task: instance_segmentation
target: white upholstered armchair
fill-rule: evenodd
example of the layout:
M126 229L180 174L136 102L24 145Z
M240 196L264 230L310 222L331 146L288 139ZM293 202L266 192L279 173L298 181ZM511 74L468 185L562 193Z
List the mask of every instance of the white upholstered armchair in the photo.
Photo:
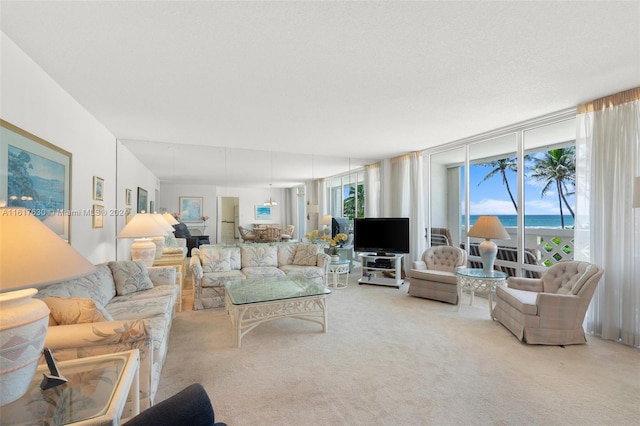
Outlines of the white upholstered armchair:
M507 287L496 287L496 305L493 312L494 319L500 322L518 338L525 343L551 345L585 344L586 340L582 326L588 306L603 272L601 268L588 262L576 261L565 261L554 264L539 278L530 278L510 277L507 282Z
M408 293L413 296L436 300L453 304L458 304L457 279L454 273L455 269L466 265L467 259L467 255L465 251L457 247L444 245L429 248L423 253L421 261L413 262L412 268L409 272L409 278L410 284Z

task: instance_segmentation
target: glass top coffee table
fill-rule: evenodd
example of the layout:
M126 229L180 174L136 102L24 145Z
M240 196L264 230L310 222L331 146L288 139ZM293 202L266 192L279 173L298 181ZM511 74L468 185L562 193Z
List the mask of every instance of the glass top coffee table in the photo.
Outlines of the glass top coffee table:
M270 320L286 317L291 317L318 323L322 326L322 331L326 333L327 327L326 295L332 293L329 289L310 280L300 275L293 275L280 277L254 278L231 281L225 284L225 303L227 311L231 319L234 335L234 343L235 347L241 347L242 337L259 325Z

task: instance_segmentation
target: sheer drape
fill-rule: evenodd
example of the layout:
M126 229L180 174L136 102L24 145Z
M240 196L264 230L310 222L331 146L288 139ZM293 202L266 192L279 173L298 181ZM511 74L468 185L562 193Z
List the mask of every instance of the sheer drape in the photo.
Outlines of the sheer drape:
M640 209L632 207L633 178L640 175L640 87L626 92L579 106L578 110L576 150L576 208L575 237L576 259L587 260L604 268L605 273L598 286L585 320L585 330L610 340L620 341L631 346L640 346Z
M391 207L392 216L410 218L410 247L411 253L405 257L405 270L409 269L412 262L420 257L425 248L425 241L422 237L425 227L425 209L423 185L423 158L421 153L415 152L391 160L391 180L390 185L392 206Z
M380 217L382 212L382 195L381 191L382 185L381 166L380 162L375 164L365 166L364 180L365 196L365 217Z

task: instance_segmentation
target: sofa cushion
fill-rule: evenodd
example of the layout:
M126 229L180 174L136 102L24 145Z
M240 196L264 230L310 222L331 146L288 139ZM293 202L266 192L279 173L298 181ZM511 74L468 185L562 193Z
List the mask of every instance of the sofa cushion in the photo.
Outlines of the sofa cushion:
M252 267L246 267L242 269L242 273L248 278L278 277L286 275L283 271L279 269L274 266L256 266Z
M115 285L111 271L107 263L97 265L95 270L89 274L84 276L51 284L44 289L40 289L34 297L42 300L48 296L71 297L90 298L105 307L116 294Z
M500 286L496 287L496 298L502 299L504 300L518 311L528 315L537 315L538 311L536 302L538 293L529 291L521 290Z
M434 281L453 285L457 285L457 278L455 274L451 272L434 270L422 269L410 269L409 274L410 278L413 278L428 281Z
M238 270L232 270L227 272L222 272L208 273L204 274L202 279L201 286L204 287L218 287L223 286L227 282L246 279L246 275Z
M225 248L211 247L212 248L207 247L200 250L200 259L202 264L203 272L207 273L210 272L227 272L231 271L230 255L231 253L230 249Z
M285 265L289 265L293 264L295 256L297 244L286 243L284 244L278 244L277 247L278 267Z
M171 232L170 232L165 235L165 246L168 247L179 247L179 245L174 234Z
M316 244L298 244L296 248L293 263L294 265L309 266L316 266L317 262L317 255L319 251L320 246Z
M79 324L90 323L104 321L112 321L113 319L110 314L106 311L102 305L90 298L66 297L49 296L44 298L44 300L48 307L51 315L58 325Z
M109 266L112 272L116 288L116 294L120 296L139 291L153 288L153 284L149 277L146 265L143 261L139 260L135 261L117 261L109 262Z
M277 247L263 244L246 244L241 247L241 264L243 269L247 267L277 267Z

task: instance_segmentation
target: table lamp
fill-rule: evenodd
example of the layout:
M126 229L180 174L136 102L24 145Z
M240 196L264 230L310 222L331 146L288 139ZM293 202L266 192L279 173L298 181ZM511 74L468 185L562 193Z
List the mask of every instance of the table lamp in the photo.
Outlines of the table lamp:
M28 288L35 285L42 285L87 274L96 268L92 264L27 210L23 208L14 208L0 207L0 374L2 385L0 391L0 405L5 405L21 397L27 390L33 378L43 348L49 320L49 310L43 301L31 297L37 293L36 288Z
M153 213L152 215L155 220L161 225L165 232L164 232L163 236L152 237L152 240L156 246L155 259L161 258L165 247L165 236L170 233L173 233L175 230L163 217L160 213Z
M154 217L151 213L137 213L124 227L117 236L118 239L127 238L134 238L135 240L131 247L131 260L143 260L147 266L152 266L156 255L156 245L151 238L156 237L164 236L167 232Z
M479 251L483 265L483 272L486 274L491 274L493 270L498 249L497 246L491 239L510 239L509 235L497 216L479 216L475 223L467 233L467 236L486 239L479 245Z
M174 216L166 212L162 214L162 216L171 226L181 223L177 221ZM176 230L174 228L172 232Z
M323 232L326 236L328 234L330 235L331 234L331 230L330 226L332 222L332 216L327 214L328 215L324 215L322 219L320 225L324 225Z

